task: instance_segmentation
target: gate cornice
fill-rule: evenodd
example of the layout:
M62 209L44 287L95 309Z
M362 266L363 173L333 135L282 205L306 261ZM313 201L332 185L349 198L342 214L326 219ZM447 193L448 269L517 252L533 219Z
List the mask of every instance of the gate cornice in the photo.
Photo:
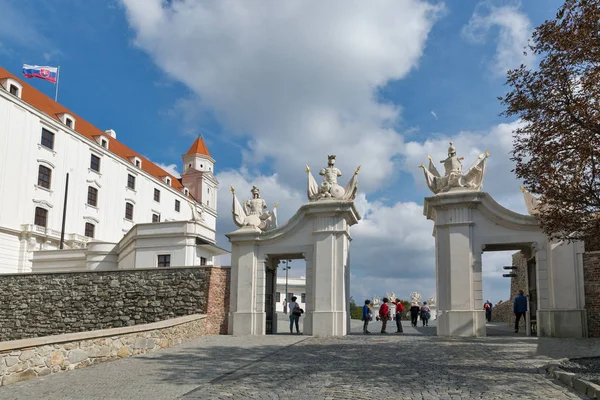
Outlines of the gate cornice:
M323 218L329 216L333 217L343 215L348 225L351 226L358 223L361 217L355 206L353 201L331 200L321 200L302 205L293 217L285 224L275 229L265 232L255 227L247 226L225 235L233 242L257 241L267 243L277 241L302 228L304 223L313 223L315 217Z
M462 191L464 192L452 192L440 194L425 198L424 203L424 215L429 219L434 221L438 225L445 224L441 220L438 224L438 216L439 212L462 207L476 209L484 216L491 221L500 225L508 228L526 231L538 231L541 229L538 221L534 216L524 215L510 210L504 207L495 201L492 196L485 192Z

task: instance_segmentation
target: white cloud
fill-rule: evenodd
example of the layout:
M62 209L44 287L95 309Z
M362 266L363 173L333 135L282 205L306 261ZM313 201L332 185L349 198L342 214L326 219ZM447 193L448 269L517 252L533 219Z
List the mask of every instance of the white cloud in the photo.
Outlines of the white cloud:
M432 110L430 112L433 117L437 120L438 120L438 117L436 113Z
M391 128L400 113L400 107L376 102L376 89L393 79L400 79L417 66L424 49L428 33L443 7L418 0L384 0L373 3L358 1L266 1L259 4L233 0L203 1L183 0L166 4L161 0L122 0L131 26L136 32L136 44L150 54L158 65L172 78L182 81L200 97L198 107L209 108L227 129L248 136L248 150L242 153L248 167L267 160L285 181L300 182L303 177L299 173L305 164L322 165L328 153L336 152L341 169L350 173L359 164L363 165L364 186L368 191L377 188L394 172L392 159L402 147L402 137Z
M177 178L180 178L181 176L179 171L176 169L180 167L176 164L171 164L155 163L156 165L164 170L173 176Z
M520 10L520 4L495 7L488 1L483 1L477 5L468 24L463 27L461 36L474 43L485 43L490 31L494 28L498 28L498 35L496 39L496 53L494 59L490 64L490 68L496 75L505 76L507 70L516 68L523 64L530 62L531 56L524 55L524 51L532 32L531 22L525 13Z
M443 7L416 0L383 0L374 2L332 0L325 2L292 0L251 3L231 0L179 1L166 4L161 0L121 0L125 6L129 22L136 35L136 44L148 53L171 79L181 81L193 91L192 96L177 103L174 108L193 128L207 110L213 113L227 132L234 132L245 140L242 169L217 172L221 187L219 191L218 243L229 249L229 244L223 234L236 229L232 221L230 183L235 187L239 199L248 198L252 184L257 185L270 208L279 200L279 223L285 223L305 201L305 163L316 169L326 164L326 154L337 154L339 166L347 180L356 166L361 163L360 194L356 203L364 218L352 231L352 293L356 298L392 290L406 297L410 291L419 290L427 297L435 294L435 264L431 223L422 214L422 204L408 201L387 203L369 198L368 194L382 187L401 169L413 173L419 188L426 189L417 165L426 160L427 151L443 160L449 138L434 138L421 143L405 141L393 128L402 113L399 106L377 102L377 90L392 80L401 79L418 66L428 35ZM485 185L498 196L513 200L512 184L518 190L508 158L511 125L503 124L484 133L462 132L452 139L468 162L487 148L493 153ZM263 162L273 173L261 173Z

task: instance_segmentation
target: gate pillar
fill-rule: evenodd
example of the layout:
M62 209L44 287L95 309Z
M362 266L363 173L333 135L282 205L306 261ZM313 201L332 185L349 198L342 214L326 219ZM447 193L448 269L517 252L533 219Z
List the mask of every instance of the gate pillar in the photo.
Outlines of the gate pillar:
M426 198L424 206L426 216L434 222L434 230L436 254L437 320L437 335L442 336L486 336L485 319L485 313L479 306L482 300L481 248L477 248L473 236L474 231L473 211L479 202L480 193L469 192L440 194L433 197Z

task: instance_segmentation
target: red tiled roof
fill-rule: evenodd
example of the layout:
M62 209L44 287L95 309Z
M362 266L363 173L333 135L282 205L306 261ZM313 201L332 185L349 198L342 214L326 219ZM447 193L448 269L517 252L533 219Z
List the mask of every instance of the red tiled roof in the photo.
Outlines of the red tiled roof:
M130 157L136 156L142 160L142 170L159 179L165 176L170 176L172 187L179 190L183 189L183 185L179 181L179 180L141 155L115 139L111 137L104 132L87 121L83 119L52 99L26 83L22 80L0 66L0 79L7 78L11 78L17 80L23 87L21 99L38 110L46 114L51 118L60 121L57 115L63 113L67 113L72 115L76 118L75 127L76 132L92 140L96 136L101 135L109 138L109 151L115 154L131 164Z
M198 154L205 155L209 157L210 157L210 154L201 136L200 135L192 145L186 154Z

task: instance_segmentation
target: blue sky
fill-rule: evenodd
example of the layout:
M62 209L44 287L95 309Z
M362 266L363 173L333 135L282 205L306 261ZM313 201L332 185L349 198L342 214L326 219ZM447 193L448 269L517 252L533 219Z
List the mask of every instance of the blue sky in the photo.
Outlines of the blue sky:
M435 292L432 225L422 214L423 197L430 195L417 168L430 152L435 159L443 159L449 140L454 140L460 154L469 159L487 148L492 154L484 187L504 206L523 213L525 209L509 158L510 134L515 122L498 115L502 109L497 97L504 94L505 69L536 61L521 54L533 27L554 16L561 0L497 1L450 1L382 0L375 2L345 1L265 1L253 3L232 0L212 1L173 0L161 6L161 0L0 0L5 22L0 28L0 65L19 75L23 63L61 66L59 102L102 129L115 129L119 140L158 163L180 172L181 157L198 134L202 134L215 160L220 187L219 245L228 246L223 235L235 227L230 220L228 188L231 183L242 193L256 183L269 204L279 201L282 219L289 218L304 201L304 163L319 169L329 153L335 153L346 179L358 164L362 164L359 203L365 219L353 231L352 294L357 298L392 291L404 296L416 289L429 298ZM501 266L510 264L510 253L484 254L484 295L496 302L508 295L508 280L501 278ZM52 97L55 86L44 81L28 81Z

